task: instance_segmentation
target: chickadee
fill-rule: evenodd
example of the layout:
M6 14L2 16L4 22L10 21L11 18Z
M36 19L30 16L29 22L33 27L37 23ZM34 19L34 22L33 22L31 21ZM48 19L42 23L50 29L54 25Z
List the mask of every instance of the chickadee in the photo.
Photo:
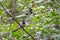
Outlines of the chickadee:
M20 26L24 28L25 26L25 21L23 20L20 24Z
M25 26L25 21L23 20L24 21L20 22L20 27L24 28ZM15 32L19 29L21 28L18 28L13 31L14 32Z

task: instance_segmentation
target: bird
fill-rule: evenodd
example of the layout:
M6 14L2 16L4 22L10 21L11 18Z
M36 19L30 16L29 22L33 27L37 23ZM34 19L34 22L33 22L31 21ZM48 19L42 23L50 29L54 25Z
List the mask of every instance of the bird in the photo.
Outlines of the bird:
M20 27L22 28L24 29L24 28L26 24L24 20L23 19L20 23L20 26L19 28L16 28L13 32L15 32L19 29L20 29Z
M26 23L25 22L23 19L21 23L20 21L20 25L23 29L24 28Z

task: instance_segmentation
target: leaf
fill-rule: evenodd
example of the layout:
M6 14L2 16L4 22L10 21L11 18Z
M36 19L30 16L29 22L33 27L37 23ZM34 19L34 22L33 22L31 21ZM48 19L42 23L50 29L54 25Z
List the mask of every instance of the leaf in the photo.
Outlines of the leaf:
M50 15L52 17L56 16L57 14L55 12L51 12Z

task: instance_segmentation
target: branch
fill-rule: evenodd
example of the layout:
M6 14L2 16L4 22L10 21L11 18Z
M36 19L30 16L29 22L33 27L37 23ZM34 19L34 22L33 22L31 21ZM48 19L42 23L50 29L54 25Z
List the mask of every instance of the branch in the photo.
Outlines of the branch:
M20 26L22 29L24 31L34 40L36 39L29 33L22 27L21 26L19 22L11 15L10 16L10 12L7 11L1 3L0 4L4 10L5 12L6 10L6 14L7 14L11 17L12 17L13 20L19 25L20 25Z

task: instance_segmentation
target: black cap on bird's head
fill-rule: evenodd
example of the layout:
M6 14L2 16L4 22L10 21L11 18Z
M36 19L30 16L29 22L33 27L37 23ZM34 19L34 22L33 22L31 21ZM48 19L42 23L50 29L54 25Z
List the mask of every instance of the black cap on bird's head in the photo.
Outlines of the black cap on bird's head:
M25 22L26 21L22 20L22 24L25 24Z

